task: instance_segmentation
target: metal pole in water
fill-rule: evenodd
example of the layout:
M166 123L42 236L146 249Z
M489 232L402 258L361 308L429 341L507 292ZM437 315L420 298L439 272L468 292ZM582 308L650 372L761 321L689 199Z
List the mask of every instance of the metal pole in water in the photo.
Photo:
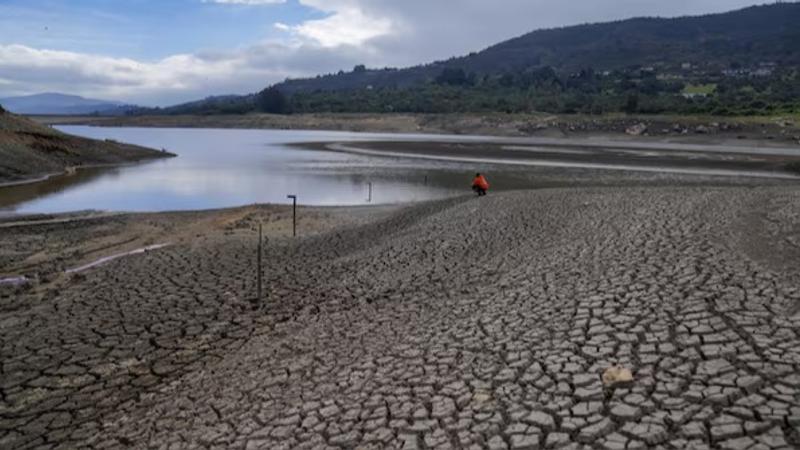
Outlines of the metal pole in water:
M262 225L263 224L259 223L259 234L257 264L258 268L257 285L258 296L257 300L260 305L263 299L262 294L262 281L263 275L262 264L263 244L262 245L263 238L262 229Z
M371 203L372 197L372 182L370 182L368 183L369 187L369 190L368 203Z
M296 212L297 196L295 195L287 195L287 199L288 198L293 200L293 237L296 237Z

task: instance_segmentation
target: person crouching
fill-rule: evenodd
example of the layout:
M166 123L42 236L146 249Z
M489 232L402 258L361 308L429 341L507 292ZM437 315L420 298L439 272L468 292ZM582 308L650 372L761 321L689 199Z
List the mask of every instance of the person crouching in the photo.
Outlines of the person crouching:
M472 189L476 192L478 196L485 196L489 188L489 184L486 178L481 173L477 173L473 181L472 185Z

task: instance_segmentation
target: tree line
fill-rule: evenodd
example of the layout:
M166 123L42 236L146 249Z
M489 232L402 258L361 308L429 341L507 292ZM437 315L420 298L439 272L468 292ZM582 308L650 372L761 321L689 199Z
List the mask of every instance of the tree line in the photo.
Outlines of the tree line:
M617 112L651 114L671 113L729 115L757 115L800 111L800 77L796 70L784 70L767 77L743 77L705 76L692 80L659 76L647 70L598 73L590 68L566 76L557 74L550 66L517 73L505 73L493 76L480 76L455 68L446 68L434 79L410 88L368 88L332 91L298 92L286 97L277 87L268 88L257 94L253 110L278 114L301 113L383 113L387 112L428 113L505 112L510 113L535 112L597 114ZM689 95L684 92L687 86L694 83L713 87L710 92L699 95Z

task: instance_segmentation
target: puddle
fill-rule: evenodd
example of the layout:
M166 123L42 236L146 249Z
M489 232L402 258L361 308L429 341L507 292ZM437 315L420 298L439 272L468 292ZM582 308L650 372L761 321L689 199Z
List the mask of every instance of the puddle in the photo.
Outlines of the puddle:
M9 285L16 286L26 284L30 281L27 277L23 276L16 277L0 278L0 285Z

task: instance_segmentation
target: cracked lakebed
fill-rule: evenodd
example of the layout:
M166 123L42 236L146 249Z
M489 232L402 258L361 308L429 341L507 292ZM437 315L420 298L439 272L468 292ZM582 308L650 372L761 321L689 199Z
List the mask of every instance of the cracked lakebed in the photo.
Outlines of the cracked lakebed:
M2 277L38 272L37 282L29 286L4 286L0 292L0 448L486 448L796 448L800 443L800 294L797 262L800 252L800 192L794 184L780 186L590 187L504 192L478 198L468 196L404 206L301 209L300 239L289 238L291 216L286 207L270 206L203 212L118 215L4 224ZM57 275L66 268L157 242L171 242L170 246L113 260L75 276ZM257 223L265 223L265 299L255 306ZM631 369L634 381L613 387L603 386L602 371L616 363ZM49 257L36 253L45 246Z

